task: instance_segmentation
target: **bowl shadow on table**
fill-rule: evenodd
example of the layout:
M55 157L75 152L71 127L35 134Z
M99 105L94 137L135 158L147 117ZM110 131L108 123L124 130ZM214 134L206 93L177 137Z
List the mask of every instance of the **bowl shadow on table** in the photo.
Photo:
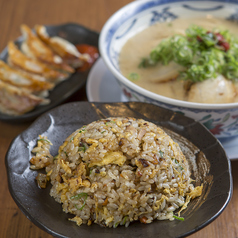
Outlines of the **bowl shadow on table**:
M193 233L204 227L214 220L225 208L231 198L232 190L232 182L230 168L230 164L222 147L217 139L202 125L192 119L188 118L169 110L161 108L151 104L134 102L122 103L104 103L72 102L74 103L65 104L54 109L40 117L25 131L17 137L12 143L6 157L6 164L8 176L10 193L19 207L28 218L39 227L51 234L57 237L75 237L80 234L85 237L101 237L108 238L112 236L117 237L153 237L158 234L162 237L183 237ZM34 146L39 133L44 133L53 143L52 154L56 156L58 148L66 137L78 128L95 120L106 118L112 116L126 116L140 118L153 122L164 128L167 133L177 142L181 145L182 149L189 161L192 171L192 176L197 184L204 183L204 188L201 197L195 199L190 202L187 209L180 214L185 221L156 221L147 225L138 222L134 222L127 228L121 226L115 229L111 228L103 228L96 224L91 226L83 225L79 227L74 223L67 220L73 216L63 212L60 205L49 195L50 185L45 189L38 189L35 179L38 172L29 169L29 161L31 157L31 150ZM76 113L79 116L72 117L72 113Z

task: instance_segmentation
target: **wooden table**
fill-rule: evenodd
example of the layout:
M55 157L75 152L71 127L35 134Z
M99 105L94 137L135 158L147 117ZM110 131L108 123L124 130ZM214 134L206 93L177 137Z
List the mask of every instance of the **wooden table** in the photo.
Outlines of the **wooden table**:
M91 29L99 32L107 19L118 9L131 1L129 0L40 0L36 1L28 0L0 0L0 7L1 11L0 18L0 51L4 48L9 40L13 40L20 35L19 27L22 22L32 27L36 24L57 24L69 22L73 22L81 24ZM32 238L41 237L48 238L52 236L41 230L28 220L18 208L12 198L8 190L7 177L5 166L5 155L12 139L28 127L32 123L11 124L4 122L0 122L0 212L0 238ZM231 162L233 171L234 189L233 196L230 203L225 210L216 220L206 227L198 232L190 236L190 238L226 238L238 238L238 160ZM87 100L85 88L78 91L76 96L72 97L69 101Z

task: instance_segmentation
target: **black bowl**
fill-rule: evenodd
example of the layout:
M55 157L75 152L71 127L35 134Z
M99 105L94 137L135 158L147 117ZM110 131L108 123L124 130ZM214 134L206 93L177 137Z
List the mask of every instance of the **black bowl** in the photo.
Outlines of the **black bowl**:
M54 89L50 91L49 95L50 103L46 105L40 105L36 107L31 111L19 116L13 116L5 114L0 112L0 120L10 122L15 122L19 123L20 122L33 120L43 113L55 107L64 102L74 94L81 88L85 86L89 71L87 70L83 72L76 72L67 79L57 85ZM56 25L50 25L46 26L47 31L50 36L59 36L69 41L74 44L86 44L98 47L98 41L99 35L98 33L78 24L72 23L66 23L68 24ZM0 60L6 61L8 56L8 48L6 47L0 55ZM22 41L22 37L20 37L14 42L18 45L20 45Z
M135 102L121 103L102 103L74 102L57 107L39 117L29 128L14 139L6 155L6 166L10 192L16 203L22 211L31 221L44 230L56 237L76 237L107 238L112 237L116 238L123 237L151 238L158 237L184 237L197 231L207 225L220 215L230 200L232 192L232 183L230 163L219 141L202 125L194 120L181 115L169 110L161 108L155 105ZM35 179L38 172L29 169L29 161L31 157L31 150L36 144L37 139L40 134L48 137L53 143L51 154L56 155L59 147L63 142L67 136L80 127L93 121L112 116L127 116L144 119L152 122L164 128L171 137L180 144L188 160L191 161L191 155L194 154L194 159L197 169L192 169L192 174L197 184L204 183L204 188L201 197L195 199L190 202L187 209L181 214L184 218L184 221L156 221L146 225L139 222L132 222L128 228L123 227L113 228L103 228L96 224L91 226L83 225L79 227L74 223L67 219L73 216L63 212L60 205L49 195L50 185L45 189L38 189Z

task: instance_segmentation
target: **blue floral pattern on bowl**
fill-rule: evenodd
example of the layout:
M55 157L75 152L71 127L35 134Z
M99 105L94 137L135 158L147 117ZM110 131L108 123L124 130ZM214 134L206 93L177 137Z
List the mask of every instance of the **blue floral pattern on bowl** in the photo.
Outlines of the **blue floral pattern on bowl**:
M143 89L141 90L135 85L128 80L123 79L124 77L120 75L119 62L119 55L122 47L128 39L140 31L158 22L172 21L178 18L190 18L198 16L205 16L209 14L232 21L237 21L238 17L238 1L221 1L217 0L207 1L193 1L172 0L168 1L164 0L142 0L136 1L121 9L111 17L102 30L99 43L101 55L109 69L111 70L129 101L138 101L150 103L164 107L191 117L200 122L205 126L218 138L237 136L238 134L238 104L227 107L219 107L203 109L195 108L191 106L183 106L183 103L172 103L160 96L160 100L157 96L150 97L148 91Z
M188 108L180 107L154 100L148 97L139 95L137 92L129 88L124 85L121 85L124 94L129 101L138 101L143 102L150 103L166 108L190 117L195 119L201 123L206 127L218 138L230 137L238 135L238 109L215 110L209 109L211 110L192 109Z

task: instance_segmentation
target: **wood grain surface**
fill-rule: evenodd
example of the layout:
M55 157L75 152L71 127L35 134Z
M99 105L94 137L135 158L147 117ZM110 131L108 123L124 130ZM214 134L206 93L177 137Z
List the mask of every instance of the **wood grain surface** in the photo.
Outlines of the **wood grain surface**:
M106 21L114 12L131 1L127 0L0 0L0 52L7 45L8 41L13 40L20 35L20 24L24 23L31 27L37 24L56 24L72 22L78 23L99 32ZM0 122L0 213L0 238L48 238L53 237L40 229L27 219L19 209L13 200L8 190L8 185L5 164L5 155L11 142L15 137L29 126L33 122L11 124L6 122ZM238 238L238 160L231 161L233 175L234 189L231 201L223 213L214 221L203 229L188 237L191 238ZM84 87L76 93L77 94L69 99L69 101L87 100Z

